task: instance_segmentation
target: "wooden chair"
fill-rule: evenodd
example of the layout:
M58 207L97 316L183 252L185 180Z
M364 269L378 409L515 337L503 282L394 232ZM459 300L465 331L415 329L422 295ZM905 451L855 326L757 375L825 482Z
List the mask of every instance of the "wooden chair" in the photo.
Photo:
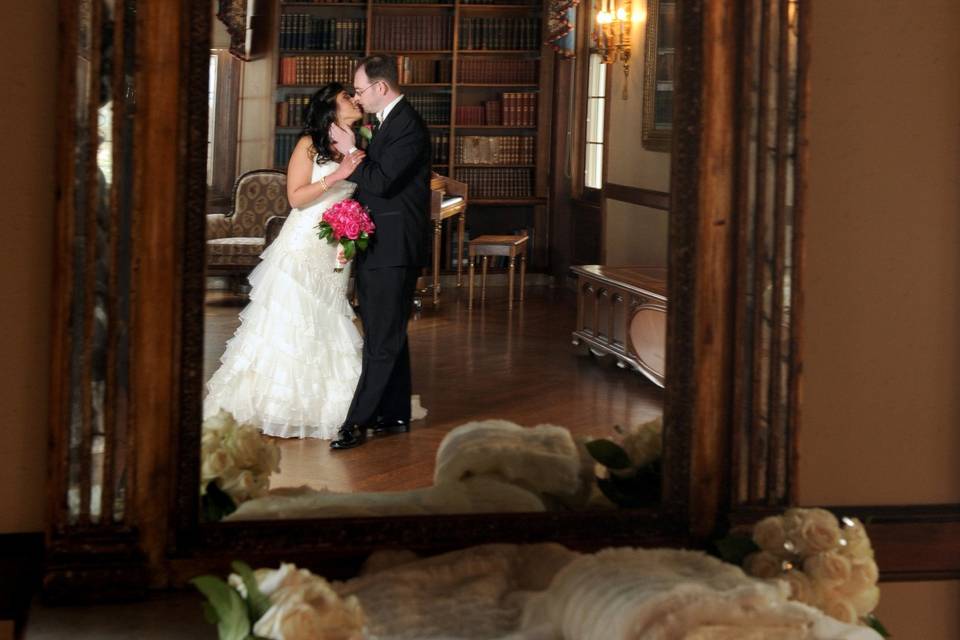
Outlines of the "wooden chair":
M462 286L462 258L464 254L464 236L468 198L468 188L467 184L433 172L431 179L431 208L430 213L433 229L432 283L433 297L433 305L439 304L440 287L440 270L442 227L443 221L458 216L457 288Z
M504 256L509 258L508 269L508 308L513 309L515 261L518 257L520 261L520 286L519 301L523 302L524 296L527 246L528 235L483 235L469 242L469 282L468 307L472 309L473 301L475 257L481 256L482 260L481 295L481 301L485 300L485 287L489 256Z

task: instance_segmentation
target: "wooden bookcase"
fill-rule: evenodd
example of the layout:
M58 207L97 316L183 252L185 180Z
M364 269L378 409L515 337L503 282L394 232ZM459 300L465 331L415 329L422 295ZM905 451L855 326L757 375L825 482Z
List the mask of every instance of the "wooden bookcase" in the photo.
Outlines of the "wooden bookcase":
M542 1L503 4L453 0L447 3L367 2L297 2L278 0L274 48L278 59L275 92L275 167L283 170L300 130L296 99L303 101L327 81L352 82L353 63L364 54L389 53L401 59L401 89L429 125L434 143L434 171L466 181L472 187L467 222L470 235L514 233L525 229L530 234L532 270L546 270L549 251L548 205L553 51L542 42L546 26ZM442 263L447 271L454 267L451 238L445 237ZM469 163L458 156L458 143L475 151L466 153ZM341 20L339 40L334 20ZM299 76L290 68L299 65Z

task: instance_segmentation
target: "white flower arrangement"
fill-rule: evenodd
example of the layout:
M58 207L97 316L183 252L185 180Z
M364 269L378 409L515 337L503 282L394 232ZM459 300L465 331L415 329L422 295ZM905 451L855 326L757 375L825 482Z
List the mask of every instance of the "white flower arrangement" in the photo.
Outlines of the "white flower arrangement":
M614 429L621 437L620 444L604 439L591 440L585 443L586 450L601 467L597 475L597 485L605 497L620 507L642 507L657 503L660 497L661 480L662 432L662 417L625 429L618 426Z
M204 421L202 429L201 474L201 493L205 513L209 519L217 519L232 512L241 502L266 495L270 485L270 474L279 471L280 449L273 443L264 439L254 426L238 424L231 414L221 410L218 414Z
M191 581L209 599L204 604L207 621L217 625L219 640L246 640L251 637L272 640L360 640L364 639L365 615L356 597L340 598L327 581L305 569L298 569L295 565L283 563L277 570L261 569L253 571L245 563L233 562L235 573L230 575L226 582L215 576L201 576Z
M744 572L759 578L784 580L790 585L792 599L817 608L836 619L849 624L867 624L886 636L886 631L872 613L879 602L878 571L872 547L864 526L858 519L845 517L840 521L829 511L817 508L807 509L793 508L778 516L767 517L755 524L752 534L753 551L743 559Z

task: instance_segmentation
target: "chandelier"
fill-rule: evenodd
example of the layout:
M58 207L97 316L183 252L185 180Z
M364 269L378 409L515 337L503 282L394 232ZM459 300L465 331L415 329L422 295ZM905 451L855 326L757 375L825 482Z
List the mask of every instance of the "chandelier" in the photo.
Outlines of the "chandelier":
M642 19L642 13L633 14L633 0L599 0L594 18L594 28L592 36L595 51L602 56L603 63L612 65L619 60L623 63L624 78L622 98L627 100L628 94L628 85L631 50L631 35L633 22Z

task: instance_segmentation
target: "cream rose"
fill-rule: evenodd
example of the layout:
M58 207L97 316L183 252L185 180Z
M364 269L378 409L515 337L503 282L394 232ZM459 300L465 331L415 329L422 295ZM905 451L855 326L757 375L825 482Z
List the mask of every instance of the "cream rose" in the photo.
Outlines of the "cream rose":
M770 516L756 523L753 530L753 540L762 550L776 555L785 556L787 552L784 546L786 539L786 533L784 527L784 519L780 516Z
M252 427L248 426L242 426L236 430L230 441L229 448L238 466L242 468L252 470L256 468L260 459L260 451L263 445L259 431Z
M778 577L783 573L782 562L782 558L765 551L760 551L747 556L744 561L744 570L750 575L760 578L766 579Z
M662 418L657 418L629 430L623 438L622 447L635 467L645 466L660 458L662 454Z
M364 624L364 615L356 597L341 599L325 580L293 565L285 564L278 571L266 573L256 573L261 590L267 595L273 604L255 625L253 630L256 635L274 640L351 640L361 638Z
M859 619L858 613L851 601L836 592L828 591L823 594L819 607L826 614L842 622L850 624L856 624Z
M874 558L874 553L868 536L865 527L859 519L855 518L845 518L844 521L850 523L842 529L841 534L845 544L842 544L841 551L850 558Z
M828 552L815 554L806 558L803 564L803 571L814 581L830 587L836 587L849 581L851 574L851 563L849 559L836 552Z
M799 602L812 606L818 606L820 598L818 593L810 579L804 572L797 570L791 570L783 574L780 578L786 581L790 588L790 598Z
M261 489L253 473L247 470L243 470L228 479L221 479L220 485L222 490L229 495L237 503L244 501L253 497L257 497L256 493Z
M879 577L878 567L875 561L869 557L864 559L857 559L852 561L850 574L847 580L843 584L839 586L839 590L844 593L849 595L859 593L876 585Z
M880 589L876 586L871 586L850 597L849 601L859 616L865 616L873 611L877 607L880 597Z
M840 545L841 533L836 517L828 511L821 509L804 509L802 510L791 510L784 516L789 525L787 536L794 543L797 553L804 554L812 554L834 550ZM790 519L790 511L799 512L799 518Z
M203 459L201 472L204 488L209 481L222 476L234 465L234 461L228 452L223 449L215 449L206 456Z

